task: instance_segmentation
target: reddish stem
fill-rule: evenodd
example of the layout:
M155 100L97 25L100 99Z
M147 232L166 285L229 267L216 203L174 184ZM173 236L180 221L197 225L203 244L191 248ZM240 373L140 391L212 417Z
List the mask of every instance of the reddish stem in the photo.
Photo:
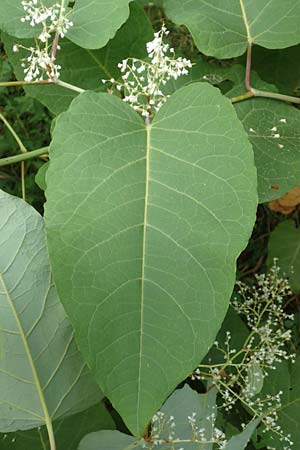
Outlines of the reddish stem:
M247 57L246 69L245 80L245 84L247 91L252 92L251 81L251 72L252 54L252 44L250 43L248 44Z

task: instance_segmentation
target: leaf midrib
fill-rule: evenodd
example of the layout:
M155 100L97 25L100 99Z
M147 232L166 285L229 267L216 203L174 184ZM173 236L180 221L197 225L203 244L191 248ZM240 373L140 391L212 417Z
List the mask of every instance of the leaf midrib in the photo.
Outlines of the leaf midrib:
M144 312L144 295L145 275L145 271L146 263L145 265L146 247L147 230L148 218L149 196L149 182L150 178L149 161L150 152L151 132L151 126L149 123L146 127L146 159L145 194L144 216L143 227L143 235L142 258L141 288L141 298L140 337L139 361L138 380L137 405L137 431L140 428L139 423L140 411L141 403L140 405L141 393L141 380L142 360L143 338Z
M240 5L242 13L242 15L246 30L247 34L247 39L249 44L253 43L252 42L251 34L246 12L243 0L240 0Z

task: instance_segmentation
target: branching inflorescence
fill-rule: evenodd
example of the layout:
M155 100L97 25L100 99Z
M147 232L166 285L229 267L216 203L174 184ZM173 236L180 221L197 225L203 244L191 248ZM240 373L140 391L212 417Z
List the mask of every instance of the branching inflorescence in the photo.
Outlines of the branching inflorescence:
M27 22L33 27L38 26L43 26L39 37L35 41L36 47L26 47L20 44L16 44L12 47L14 52L18 52L20 48L29 51L30 55L22 60L22 66L24 70L25 77L25 81L29 82L34 81L48 79L59 79L61 66L55 63L57 49L59 49L58 40L59 37L63 38L69 29L73 24L67 16L63 1L61 4L57 3L51 6L47 7L43 4L42 0L23 0L22 5L26 14L20 21Z
M249 334L239 349L232 348L231 341L231 333L227 330L225 342L221 347L218 341L214 344L223 355L225 363L206 365L200 365L193 374L193 378L204 380L210 379L217 388L223 400L222 406L226 411L230 411L235 403L240 401L257 417L261 417L264 430L276 433L279 440L285 442L283 449L289 449L292 444L289 436L285 436L283 431L278 424L278 410L281 406L281 391L274 395L265 394L262 398L259 394L263 388L264 380L275 367L284 360L294 362L295 355L288 352L286 347L291 342L291 330L286 330L284 325L285 321L293 319L293 315L284 312L284 300L292 294L288 280L280 276L280 270L275 261L269 273L256 276L256 284L252 286L239 282L238 287L239 299L235 298L232 304L239 315L244 318L249 330Z
M180 76L188 74L188 69L192 67L192 63L188 59L180 57L175 58L175 52L174 48L170 48L169 44L165 43L164 39L169 33L164 24L159 32L154 34L154 39L146 44L149 62L134 58L128 58L122 61L118 66L121 72L121 83L114 79L106 80L102 80L103 84L110 83L119 91L123 91L124 96L123 100L128 103L135 110L139 112L148 120L154 113L158 111L167 100L169 96L164 91L164 86L172 79L177 80Z

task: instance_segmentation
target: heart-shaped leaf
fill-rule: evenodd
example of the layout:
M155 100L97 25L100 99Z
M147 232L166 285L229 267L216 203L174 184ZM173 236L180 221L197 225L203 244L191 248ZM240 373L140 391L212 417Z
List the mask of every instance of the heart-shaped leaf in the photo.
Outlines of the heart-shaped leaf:
M152 125L145 126L140 116L121 100L108 94L84 93L74 100L69 110L58 118L50 152L51 160L46 179L47 191L46 217L49 248L57 286L76 331L80 348L100 385L135 436L141 436L149 420L180 381L187 376L207 353L224 318L235 279L235 260L246 244L252 229L256 210L256 173L251 146L230 102L216 89L205 83L196 83L177 91L157 114Z

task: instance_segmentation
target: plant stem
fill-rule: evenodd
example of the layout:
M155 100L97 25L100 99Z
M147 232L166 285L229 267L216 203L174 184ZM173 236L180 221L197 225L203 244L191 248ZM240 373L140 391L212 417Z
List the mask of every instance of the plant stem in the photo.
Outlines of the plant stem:
M46 80L42 80L32 81L28 82L23 80L23 81L1 82L0 83L0 87L25 86L46 85L55 85L60 86L79 93L85 92L85 90L79 87L63 81L59 79L48 79Z
M245 85L248 92L252 92L251 81L251 73L252 55L252 43L250 43L248 44L247 55L246 67L245 80Z
M51 79L46 79L48 80L27 81L22 80L20 81L1 82L0 83L0 87L4 87L21 86L40 85L54 84L55 82L55 81Z
M258 90L254 88L251 88L252 92L255 97L262 97L275 99L287 102L298 104L300 104L300 98L298 97L290 96L282 94L265 91Z
M0 113L0 118L8 129L16 141L22 154L21 156L25 155L28 151L24 145L16 132L10 124L2 113ZM21 185L22 197L25 202L26 199L25 176L25 165L24 160L22 160L21 167Z
M48 155L48 147L43 147L45 148L36 149L36 150L24 153L14 156L0 159L0 167L1 167L27 160L44 155Z
M230 99L232 103L235 103L243 101L248 99L254 97L254 93L252 92L246 92L246 93L239 96L234 97Z
M72 90L76 92L81 93L85 92L85 90L79 87L63 81L59 79L55 80L54 79L54 84L58 85L59 86L67 88L67 89Z
M51 58L54 63L56 59L57 49L58 51L58 46L60 35L58 31L56 31L52 46L52 51ZM60 24L64 12L64 8L65 0L61 0L61 4L60 13L58 21L58 24Z
M22 198L25 202L26 200L26 195L25 178L25 163L23 160L21 163L21 182Z
M17 134L13 128L9 123L5 117L1 112L0 114L0 118L2 121L6 126L16 141L22 153L27 153L27 149L26 148Z
M277 93L260 90L253 88L251 84L251 77L252 55L252 44L253 43L249 42L247 52L246 66L245 79L245 86L247 90L245 94L235 97L231 99L232 103L236 103L253 97L260 97L269 98L296 104L300 104L300 98Z

